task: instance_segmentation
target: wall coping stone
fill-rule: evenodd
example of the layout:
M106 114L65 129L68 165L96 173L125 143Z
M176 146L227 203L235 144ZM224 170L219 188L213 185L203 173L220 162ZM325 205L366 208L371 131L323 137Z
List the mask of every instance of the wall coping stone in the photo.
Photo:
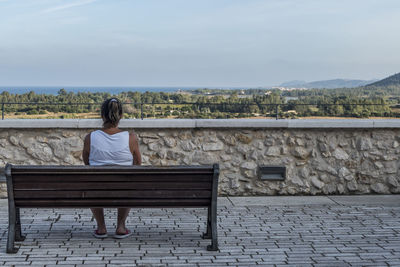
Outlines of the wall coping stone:
M400 119L281 119L277 120L273 119L146 119L142 120L138 119L123 119L120 123L120 128L290 128L316 129L325 128L361 128L365 129L374 128L400 128ZM0 120L0 129L34 128L65 128L72 129L74 128L87 129L102 128L102 120L98 119L7 119L5 120Z

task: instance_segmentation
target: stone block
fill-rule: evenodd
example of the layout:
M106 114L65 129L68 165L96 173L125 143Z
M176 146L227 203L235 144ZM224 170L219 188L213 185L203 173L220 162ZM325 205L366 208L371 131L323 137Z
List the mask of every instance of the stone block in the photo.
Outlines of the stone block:
M292 155L293 155L298 158L302 159L306 159L310 156L311 152L310 150L303 147L295 147L292 151Z
M281 154L281 150L280 147L276 146L270 146L265 153L266 156L270 156L275 157L279 156Z
M313 186L319 189L323 189L322 188L325 184L321 181L319 180L317 176L312 176L311 178L311 182Z
M344 150L340 148L336 148L332 153L332 156L337 159L340 160L346 160L350 157L349 156Z
M372 184L371 187L372 191L379 194L386 194L390 193L389 188L385 185L382 183L374 183L376 184Z

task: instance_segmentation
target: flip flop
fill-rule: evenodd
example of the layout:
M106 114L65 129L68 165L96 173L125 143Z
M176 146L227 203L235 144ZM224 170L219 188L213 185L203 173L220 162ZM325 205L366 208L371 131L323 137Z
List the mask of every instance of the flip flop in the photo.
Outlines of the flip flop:
M113 237L117 239L123 239L128 237L132 235L133 234L130 230L126 230L126 233L124 234L118 234L116 233Z
M96 231L92 232L92 234L95 238L99 238L100 239L108 237L108 234L106 233L100 234L99 235L98 230L94 230Z

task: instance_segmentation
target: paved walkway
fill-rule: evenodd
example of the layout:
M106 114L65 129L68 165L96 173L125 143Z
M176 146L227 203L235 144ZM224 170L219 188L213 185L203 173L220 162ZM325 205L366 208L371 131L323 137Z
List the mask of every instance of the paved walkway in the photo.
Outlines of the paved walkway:
M91 237L94 226L89 210L74 209L22 209L23 233L27 234L27 239L20 243L20 251L16 254L5 254L8 216L6 200L0 200L0 265L11 266L108 266L272 266L290 265L305 266L400 266L400 194L390 196L345 196L323 197L252 197L220 198L218 211L220 252L210 252L205 249L209 241L201 239L201 234L205 229L206 209L134 209L129 217L128 226L134 231L134 235L127 239L118 241L111 238L100 240ZM115 210L107 209L106 215L110 233L115 229Z

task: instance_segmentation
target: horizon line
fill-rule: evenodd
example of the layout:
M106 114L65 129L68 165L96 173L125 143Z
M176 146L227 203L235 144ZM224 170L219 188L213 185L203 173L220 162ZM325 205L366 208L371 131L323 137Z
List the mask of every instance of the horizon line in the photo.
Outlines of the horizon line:
M218 89L223 88L230 89L228 88L244 89L248 88L249 89L269 89L276 86L107 86L98 86L94 85L90 86L86 85L71 85L67 86L47 85L0 85L0 88L14 87L15 88L26 88L28 89L29 87L36 88L58 88L62 89L69 88L187 88L210 89Z

